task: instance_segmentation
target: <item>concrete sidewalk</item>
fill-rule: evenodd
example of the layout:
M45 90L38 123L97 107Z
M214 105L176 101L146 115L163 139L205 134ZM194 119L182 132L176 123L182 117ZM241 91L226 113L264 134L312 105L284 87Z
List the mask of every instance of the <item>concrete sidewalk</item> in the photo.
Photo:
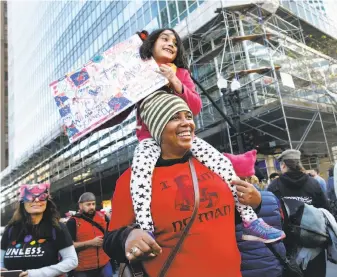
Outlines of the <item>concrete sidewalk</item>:
M327 273L326 277L336 277L337 275L337 265L335 264L333 264L329 262L327 264Z
M337 275L337 265L332 263L328 262L327 267L326 277L336 277Z

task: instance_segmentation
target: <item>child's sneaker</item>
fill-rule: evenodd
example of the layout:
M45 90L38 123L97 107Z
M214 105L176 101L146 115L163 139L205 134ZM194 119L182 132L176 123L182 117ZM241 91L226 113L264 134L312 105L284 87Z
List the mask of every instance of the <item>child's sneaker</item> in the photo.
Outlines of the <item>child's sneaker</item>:
M251 241L259 241L265 243L271 243L282 239L286 236L284 232L281 230L279 230L270 226L263 221L263 219L259 218L255 220L248 224L244 224L242 239L244 240Z

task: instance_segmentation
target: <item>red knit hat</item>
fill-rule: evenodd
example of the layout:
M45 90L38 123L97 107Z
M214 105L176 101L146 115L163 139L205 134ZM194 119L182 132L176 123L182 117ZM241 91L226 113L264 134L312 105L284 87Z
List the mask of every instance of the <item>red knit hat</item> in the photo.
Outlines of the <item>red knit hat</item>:
M255 174L255 169L254 169L256 158L257 151L256 150L252 150L242 154L236 155L225 153L224 154L232 163L235 171L238 177L249 177Z

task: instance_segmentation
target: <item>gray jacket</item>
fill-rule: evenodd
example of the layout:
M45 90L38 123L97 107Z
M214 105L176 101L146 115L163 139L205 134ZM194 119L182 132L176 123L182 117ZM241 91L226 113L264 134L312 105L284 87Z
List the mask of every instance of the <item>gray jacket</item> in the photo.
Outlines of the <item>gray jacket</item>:
M328 255L328 260L334 263L337 263L337 223L335 219L330 212L322 208L318 209L310 205L304 204L304 208L303 213L301 220L300 227L300 239L302 247L299 247L296 260L299 265L302 265L303 270L304 268L305 270L309 261L314 259L324 248L325 243L330 239L331 243L329 243L327 251Z

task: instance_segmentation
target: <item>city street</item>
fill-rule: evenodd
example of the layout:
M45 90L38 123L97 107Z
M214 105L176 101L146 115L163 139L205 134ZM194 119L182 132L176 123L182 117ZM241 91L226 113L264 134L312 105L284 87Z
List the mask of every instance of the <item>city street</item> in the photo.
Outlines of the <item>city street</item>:
M328 262L327 267L327 273L326 277L336 277L337 275L337 265L335 264L331 264L333 263Z
M1 255L0 276L55 277L95 276L114 277L132 275L153 277L162 276L199 276L286 277L285 266L287 258L295 256L293 263L312 277L337 277L337 196L337 0L63 0L59 1L35 0L20 1L0 0L0 229ZM328 247L332 257L336 264L326 260Z

